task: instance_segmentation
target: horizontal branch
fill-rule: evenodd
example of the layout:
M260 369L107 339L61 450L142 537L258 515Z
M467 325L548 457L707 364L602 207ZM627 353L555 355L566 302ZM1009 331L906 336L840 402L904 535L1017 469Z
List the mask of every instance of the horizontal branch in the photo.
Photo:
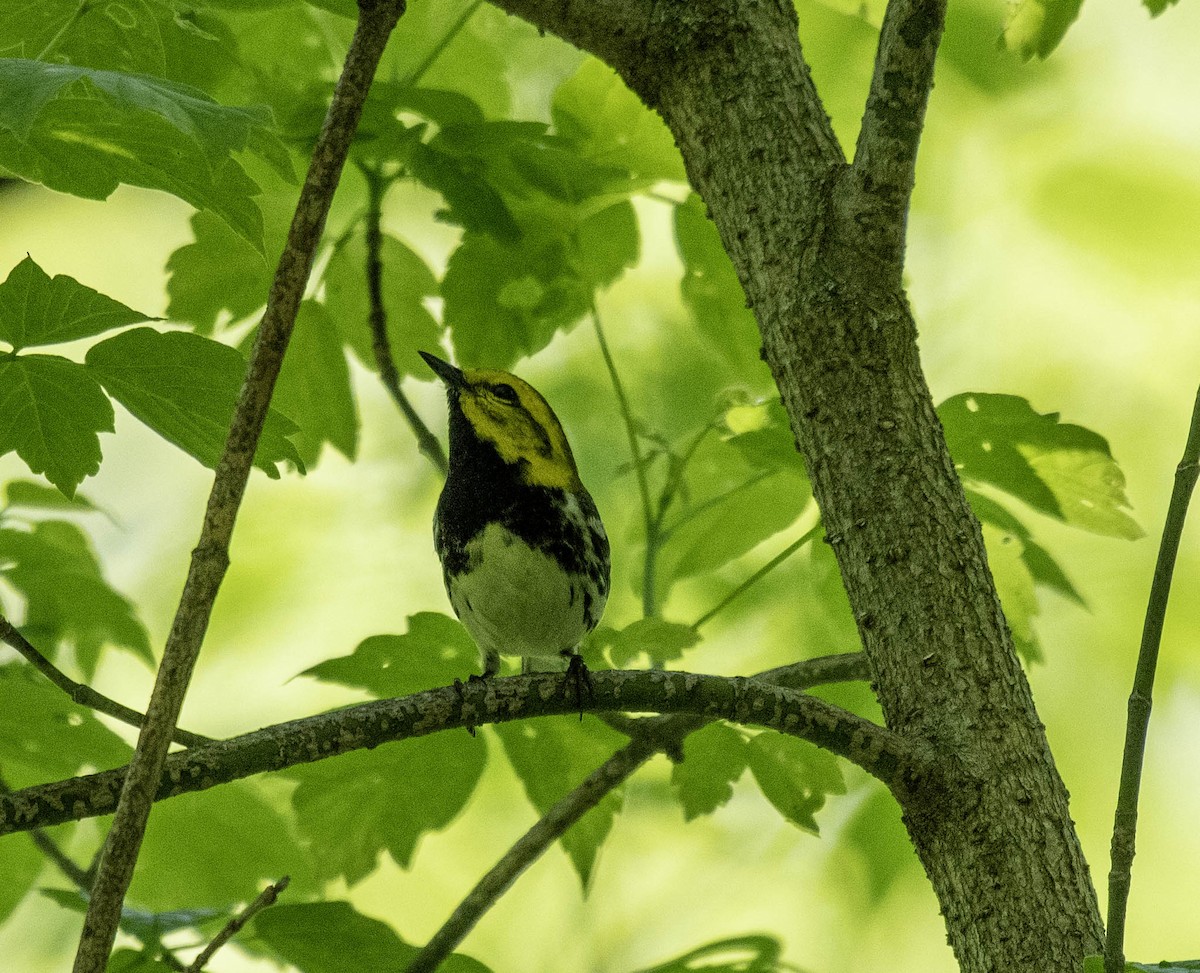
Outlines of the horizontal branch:
M206 789L222 783L387 743L446 730L535 717L576 713L580 709L571 686L561 673L544 673L454 685L402 697L378 701L284 723L169 756L154 800ZM755 679L674 672L620 670L593 672L593 693L581 706L586 712L632 712L683 713L766 727L810 741L853 762L895 790L908 790L929 770L929 754L893 732L816 697ZM0 797L0 835L113 813L126 770L119 769L37 786Z

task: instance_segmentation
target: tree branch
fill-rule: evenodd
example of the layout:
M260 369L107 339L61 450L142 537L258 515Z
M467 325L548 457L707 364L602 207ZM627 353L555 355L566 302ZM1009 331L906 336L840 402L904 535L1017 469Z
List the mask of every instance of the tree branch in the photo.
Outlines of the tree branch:
M535 717L579 713L579 702L561 673L538 673L438 688L399 698L371 702L278 725L169 756L152 800L208 789L222 783L391 742L447 730ZM805 739L852 761L902 795L931 773L932 753L887 729L815 697L756 679L673 672L616 670L593 673L594 695L583 702L583 710L679 713L762 726ZM0 835L111 813L128 768L117 769L28 788L0 799Z
M640 718L623 730L633 738L572 791L559 800L534 826L527 831L476 885L412 961L405 973L429 973L440 965L514 881L579 819L653 756L665 752L674 760L682 759L682 747L685 737L710 721L694 715ZM806 660L761 674L755 678L801 690L826 683L866 678L867 672L865 656L860 651Z
M946 0L890 0L884 17L870 91L856 147L855 158L848 174L853 190L844 202L844 216L857 226L865 242L865 250L889 272L891 286L900 287L905 245L907 211L915 182L915 166L929 95L932 89L936 55L944 24Z
M128 725L140 728L144 724L145 716L83 684L73 680L55 666L21 634L4 616L0 613L0 640L14 648L40 672L77 704L108 715ZM212 738L193 733L177 727L172 734L172 740L185 746L192 747L214 742Z
M1124 935L1137 823L1137 809L1157 662L1176 558L1191 497L1200 474L1200 393L1198 389L1185 448L1177 470L1152 582L1132 691L1128 701L1127 728L1111 846L1111 868L1109 878L1109 900L1105 952L1105 973L1120 973L1124 968Z
M401 387L399 374L394 362L387 330L387 317L382 285L383 276L381 214L382 199L387 187L387 182L379 171L366 164L360 164L359 168L366 182L368 197L368 208L365 219L366 264L365 269L369 299L369 324L372 335L372 346L381 380L416 437L418 449L444 476L448 470L447 460L440 443L417 413Z
M74 973L104 973L155 794L160 784L163 765L218 591L228 565L229 544L262 427L324 224L375 70L391 32L404 9L404 0L360 0L360 18L320 133L276 272L210 496L198 544L194 551L178 610L165 648L143 726L101 856L74 965Z
M275 903L279 895L286 889L290 882L290 876L285 876L277 882L269 886L244 909L231 919L187 967L184 973L202 973L204 967L216 952L238 932L243 928L245 924L259 912Z

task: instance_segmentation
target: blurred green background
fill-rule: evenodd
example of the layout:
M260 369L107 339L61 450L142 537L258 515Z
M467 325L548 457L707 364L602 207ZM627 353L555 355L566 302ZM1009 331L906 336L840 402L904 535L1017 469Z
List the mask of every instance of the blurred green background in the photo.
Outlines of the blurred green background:
M935 400L967 390L1014 393L1108 437L1146 537L1136 543L1092 536L1029 514L1040 542L1055 554L1091 606L1087 612L1043 590L1037 628L1047 659L1028 670L1102 900L1128 687L1159 533L1200 372L1200 119L1200 6L1187 0L1155 22L1131 2L1090 4L1049 62L1023 64L998 48L1000 5L954 1L924 138L909 234L908 285ZM851 792L825 806L818 839L789 826L746 779L724 809L686 824L668 791L669 764L661 756L633 780L586 895L558 847L525 875L461 947L501 971L623 971L650 965L721 936L765 931L782 939L789 962L822 973L860 969L953 970L935 900L901 833L894 804L850 771ZM376 633L403 631L410 613L448 609L428 527L441 483L373 375L355 368L362 426L356 463L328 450L309 476L252 477L224 586L181 723L204 734L229 735L348 702L352 694L295 675ZM1194 523L1184 539L1165 636L1142 802L1126 952L1143 961L1200 955L1195 905L1200 895L1200 712L1200 548ZM103 436L104 466L81 490L114 516L87 519L108 578L136 603L160 651L181 586L212 474L118 410L116 436ZM20 185L0 194L0 275L30 253L49 274L63 273L147 313L165 313L165 257L191 239L188 206L162 194L125 188L100 204ZM678 297L680 270L666 204L639 199L643 260L600 299L600 313L636 412L673 435L704 419L727 385L727 365L702 346ZM614 400L589 326L581 325L515 369L545 393L563 421L613 537L616 584L606 620L616 626L636 618L637 498ZM467 812L445 831L424 838L409 872L387 860L345 895L417 944L430 935L479 876L535 818L505 762L494 758ZM715 622L682 665L732 675L805 656L854 649L846 619L804 594L832 584L828 560L801 553ZM853 146L876 34L854 5L800 3L801 39L843 144ZM35 894L0 929L0 967L32 973L67 969L79 918ZM513 78L513 117L546 119L549 93L578 60L563 44L527 33ZM429 221L429 197L400 186L389 195L385 222L440 270L456 231ZM667 604L666 617L688 621L795 536L795 528L767 541L714 582L680 584ZM107 653L95 686L134 706L146 700L153 674L128 654ZM441 387L409 378L404 385L425 420L445 435ZM228 950L212 968L224 972L271 968ZM69 844L83 856L99 839L95 822L74 828ZM0 481L25 474L13 455L0 459ZM168 806L159 806L160 855L169 849ZM283 795L287 785L268 780L262 792ZM64 884L49 867L41 883Z

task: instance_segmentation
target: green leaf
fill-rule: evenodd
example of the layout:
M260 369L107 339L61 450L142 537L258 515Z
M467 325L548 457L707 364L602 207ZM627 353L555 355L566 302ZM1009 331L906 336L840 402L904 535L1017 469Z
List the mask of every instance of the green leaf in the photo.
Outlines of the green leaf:
M1033 57L1046 58L1059 44L1070 26L1078 16L1083 0L1019 0L1008 9L1003 30L1003 37L1006 47L1026 60Z
M684 275L680 283L682 297L707 345L739 373L764 376L766 368L759 356L761 338L753 315L746 305L746 298L736 272L722 245L716 228L707 217L705 203L693 192L684 203L675 207L675 238L684 267Z
M1023 397L972 392L953 396L938 407L951 455L964 478L993 485L1046 514L1093 533L1135 540L1144 533L1125 511L1130 506L1124 492L1124 477L1103 437L1078 425L1059 423L1058 413L1038 414Z
M684 812L685 820L690 821L699 816L711 813L728 802L733 793L732 786L746 770L748 744L742 733L726 724L717 722L711 724L686 737L683 748L684 760L671 766L671 783Z
M772 398L764 402L730 407L725 416L725 424L732 434L724 441L739 452L748 463L757 469L772 471L791 471L806 475L803 458L798 451L787 414L780 399Z
M144 320L159 320L134 310L64 275L57 275L52 279L27 255L11 272L0 288L0 339L9 343L15 352L27 347L60 343L100 334L108 330Z
M763 793L787 820L814 835L820 834L814 814L824 805L827 794L844 794L846 790L840 769L833 755L805 741L774 732L763 732L750 739L747 750L748 765Z
M227 910L230 903L251 899L259 889L286 874L292 878L288 893L303 896L318 890L317 877L301 852L300 842L287 817L268 802L255 782L237 781L199 793L178 795L154 809L154 823L145 836L129 899L150 910L168 910L185 901L190 910L205 909Z
M380 635L369 637L359 644L351 655L330 659L306 670L301 674L325 681L363 689L380 698L402 696L438 686L447 685L480 668L479 652L470 636L457 620L441 613L423 612L408 617L408 632L403 635Z
M400 375L428 376L428 368L416 352L422 348L439 347L443 329L426 307L426 301L439 293L436 277L419 255L395 237L384 235L381 244L383 302L387 320L387 331L393 360ZM364 234L360 228L340 242L330 259L324 275L326 305L343 340L369 369L377 371L370 320L370 305L366 274L366 246Z
M273 402L279 411L297 424L299 431L291 437L305 467L316 465L323 444L327 442L349 459L355 459L358 439L358 418L351 388L349 371L339 334L331 317L324 306L306 299L300 306L295 326L276 386Z
M193 214L191 224L194 241L174 251L167 262L169 303L167 313L171 320L192 324L199 333L212 334L218 322L243 320L260 310L265 304L274 272L274 259L281 251L295 202L291 194L270 193L258 200L264 215L265 253L273 259L269 262L259 250L232 231L225 222L204 211Z
M108 585L86 535L72 523L52 520L36 523L30 530L0 529L0 573L26 600L26 618L22 629L27 639L49 656L60 646L73 645L76 660L88 679L94 674L102 647L110 644L125 648L148 663L154 663L148 636L131 603Z
M1040 612L1032 575L1022 558L1023 544L1017 535L1003 532L986 522L982 525L984 538L988 553L988 561L1002 606L1018 653L1029 662L1041 662L1044 658L1032 620Z
M271 950L281 961L292 965L301 973L345 973L349 971L372 971L376 973L398 973L407 968L416 954L416 948L402 941L390 927L380 921L361 915L349 902L336 901L277 905L255 916L253 927L256 939ZM438 968L443 973L490 973L487 967L468 957L453 953Z
M3 866L0 870L0 925L7 921L26 896L39 876L46 859L27 834L16 833L5 836Z
M631 204L623 201L592 214L581 221L574 235L574 265L578 272L596 288L608 287L628 268L634 266L639 259L640 239L636 214Z
M86 355L86 365L110 393L139 420L213 470L220 459L247 364L236 349L185 331L161 333L147 327L130 330L93 346ZM278 478L277 463L290 461L303 471L303 462L294 445L286 437L296 432L296 425L273 409L268 415L255 455L255 464L272 478Z
M513 241L520 237L520 228L502 196L479 171L480 161L468 156L464 158L444 150L436 142L432 144L417 143L412 148L409 164L412 174L418 181L441 194L448 208L437 214L439 219L461 226L468 230L489 234L501 241Z
M212 924L214 920L226 918L232 914L233 908L229 906L218 909L194 909L154 912L126 905L122 909L119 924L121 930L135 937L148 946L158 945L165 935L184 929L195 929ZM66 909L82 914L87 912L89 895L80 889L66 889L42 888L40 894Z
M67 696L25 662L21 661L0 666L0 711L6 715L0 722L0 760L7 784L15 788L46 780L72 777L84 766L106 769L119 766L129 760L131 748L98 720L91 710L73 704Z
M12 3L0 15L0 52L7 56L32 58L43 61L62 61L73 64L163 75L166 66L162 26L154 8L144 0L95 0L84 5L77 0L42 0L38 2Z
M902 874L917 867L918 861L901 819L901 811L891 793L883 788L873 788L871 793L858 807L848 821L842 833L844 846L856 853L864 873L865 881L860 885L871 905L879 905Z
M499 724L492 728L501 739L510 762L523 784L529 800L540 815L545 813L613 754L624 742L624 737L591 716L586 716L580 724L572 719L550 719ZM623 802L623 786L610 792L559 839L577 871L585 892L589 886L597 855Z
M39 510L60 510L93 511L99 510L90 500L77 491L72 497L66 497L59 491L31 481L10 481L6 486L6 494L5 509L20 508Z
M342 877L352 886L375 870L380 853L386 850L400 867L409 868L421 835L447 827L465 807L479 780L487 760L485 740L462 732L437 734L389 744L372 751L356 751L293 770L290 775L301 781L292 798L297 821L322 878Z
M778 940L766 935L749 935L718 940L689 951L665 963L643 970L638 973L781 973L785 970L799 972L796 967L784 964L782 958L782 947Z
M459 248L451 255L442 285L445 324L449 327L459 361L471 366L508 367L519 358L531 355L547 346L557 332L578 322L590 307L590 287L578 277L569 264L565 241L555 239L541 245L507 246L485 234L466 233Z
M0 456L14 449L34 474L43 474L67 497L72 496L82 479L98 472L101 456L98 432L113 432L114 415L111 405L98 383L79 365L57 355L0 356Z
M636 621L620 630L604 627L598 630L592 641L593 646L608 649L608 654L614 668L627 668L633 660L644 654L653 663L662 663L672 661L682 657L684 650L698 643L701 638L700 633L690 625L668 621L657 617L648 617Z
M106 973L174 973L174 968L149 953L127 948L118 948L110 955L106 968Z
M669 131L659 115L644 106L613 70L597 59L589 57L568 80L564 81L555 91L551 111L557 133L569 141L585 157L600 163L628 168L635 179L647 183L663 180L687 182L682 158Z
M271 129L272 119L265 109L223 107L198 89L152 77L18 59L0 60L0 87L7 95L0 103L0 164L23 179L86 198L105 199L122 183L166 191L217 215L257 248L262 249L262 217L253 199L260 189L232 155L245 149L261 156L287 178L286 153Z

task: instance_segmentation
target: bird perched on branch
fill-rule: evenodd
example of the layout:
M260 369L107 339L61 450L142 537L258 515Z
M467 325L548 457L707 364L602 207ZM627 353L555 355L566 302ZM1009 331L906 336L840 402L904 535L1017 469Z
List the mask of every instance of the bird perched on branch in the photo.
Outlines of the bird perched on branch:
M562 427L546 400L529 384L506 371L459 369L432 354L420 354L446 386L449 409L449 473L434 517L434 540L452 607L479 647L485 679L497 674L500 655L568 658L578 681L587 674L577 653L580 642L600 621L609 591L610 567L609 543L597 508L582 482Z

